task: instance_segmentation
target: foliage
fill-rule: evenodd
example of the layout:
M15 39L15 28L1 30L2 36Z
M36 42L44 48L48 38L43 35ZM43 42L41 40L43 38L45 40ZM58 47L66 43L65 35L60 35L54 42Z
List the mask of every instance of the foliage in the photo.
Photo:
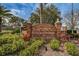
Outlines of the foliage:
M4 34L5 33L0 32L0 36Z
M12 19L8 21L11 23L17 22L16 23L20 22L24 22L24 19L20 18L21 17L15 16L14 15L10 18Z
M24 55L28 56L31 56L32 54L32 56L36 54L38 51L39 47L43 44L43 40L37 40L35 41L27 48L19 52L20 57L21 56L26 56Z
M74 55L72 56L79 55L77 54L78 52L77 48L75 44L70 42L66 42L65 45L65 47L67 51L70 55Z
M15 28L12 33L20 33L20 29L19 28Z
M25 56L25 55L28 55L29 56L29 55L35 55L38 52L39 47L43 44L43 40L41 38L38 38L38 39L37 38L32 41L32 40L30 41L31 42L31 44L29 44L29 45L28 44L26 45L26 43L23 41L23 39L21 39L22 38L15 34L8 34L8 35L7 34L4 34L0 37L0 54L1 56L4 56L4 55L20 55L20 56ZM28 47L26 48L26 47ZM27 45L28 45L28 46Z
M67 30L67 33L70 35L74 38L79 38L79 36L76 32L76 29L75 31L74 29L72 34L72 30Z
M72 32L73 31L73 33L76 33L76 30L71 30L67 30L68 35L69 34L72 34Z
M75 29L75 27L79 28L77 27L79 24L78 23L79 19L78 21L79 17L79 9L75 9L74 13L72 10L68 10L63 16L64 16L64 18L63 22L64 20L69 29ZM73 13L75 15L72 15L72 11ZM75 8L75 5L74 6ZM73 9L74 9L74 8L73 7Z
M39 37L34 37L36 38L32 38L29 42L29 46L30 45L37 40L43 40L43 39Z
M51 5L47 4L40 4L40 8L37 8L37 10L31 14L31 16L29 20L30 20L32 24L40 23L40 20L43 24L44 23L54 24L58 17L58 19L60 19L60 15L59 17L60 12L59 11L54 4L49 4ZM39 14L41 13L41 15ZM40 11L41 9L41 12Z
M2 21L3 19L1 18L9 17L13 15L10 13L10 10L8 10L3 6L0 4L0 33L2 29L1 30L2 26Z
M0 47L1 51L0 49L0 55L8 55L18 51L24 48L24 42L20 41L22 42L18 41L14 42L16 43L9 44L5 44L1 46Z
M60 46L60 41L54 38L55 39L52 39L50 43L50 47L54 50L58 50L58 49Z
M14 34L15 35L9 34L2 34L4 35L0 36L0 45L8 43L13 43L11 42L16 41L20 39L20 37L18 35Z
M7 34L9 35L5 34L1 36L0 39L0 55L11 55L19 51L20 50L24 49L25 47L25 41L24 43L23 39L21 39L18 35L14 34L15 35L11 34Z
M72 34L72 30L67 30L68 35L69 34Z

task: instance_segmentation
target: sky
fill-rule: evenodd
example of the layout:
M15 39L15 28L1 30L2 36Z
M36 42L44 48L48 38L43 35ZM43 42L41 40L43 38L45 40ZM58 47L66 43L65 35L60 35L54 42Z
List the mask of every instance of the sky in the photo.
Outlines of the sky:
M2 4L8 9L11 10L12 14L13 14L22 18L26 20L28 20L29 16L30 18L31 13L35 11L39 5L37 2L37 4L33 3L6 3ZM64 15L68 10L72 10L71 9L72 4L70 3L71 4L65 3L58 3L54 5L60 10L62 18L63 17L63 13ZM74 9L79 8L79 4L74 4Z
M2 4L8 9L11 10L11 13L22 18L26 20L30 17L31 13L37 8L37 4L31 3L32 4L26 3L28 4L20 3L4 3L6 4Z

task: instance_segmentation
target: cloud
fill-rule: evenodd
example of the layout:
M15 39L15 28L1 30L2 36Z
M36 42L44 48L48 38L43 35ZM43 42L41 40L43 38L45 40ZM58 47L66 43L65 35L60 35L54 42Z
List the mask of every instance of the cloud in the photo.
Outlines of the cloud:
M17 17L18 15L19 14L22 12L20 10L16 9L11 9L12 14L16 15Z
M33 11L35 11L36 7L37 9L38 4L34 3L8 3L10 4L7 3L3 5L8 9L11 10L11 13L24 19L28 19Z
M18 16L24 19L27 19L29 17L30 11L26 11L25 7L24 9L20 10L21 9L11 9L11 13L16 16Z

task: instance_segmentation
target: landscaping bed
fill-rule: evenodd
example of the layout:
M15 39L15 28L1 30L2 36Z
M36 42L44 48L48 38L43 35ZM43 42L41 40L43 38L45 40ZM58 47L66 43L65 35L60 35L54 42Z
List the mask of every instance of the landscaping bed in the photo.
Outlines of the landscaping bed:
M65 42L64 43L59 40L60 39L54 38L50 40L50 41L46 43L44 39L38 37L36 38L32 38L28 41L24 41L20 35L16 34L15 34L7 33L9 34L4 34L0 35L0 55L3 56L47 56L45 55L50 56L71 56L69 55L78 56L79 54L79 43L76 41L79 41L79 40L73 40Z
M30 55L36 55L36 54L38 51L40 46L42 46L43 42L43 40L42 39L38 39L27 41L27 42L22 39L19 35L13 34L4 34L0 36L0 55L3 56L10 56L8 55L12 56L11 55L17 56L15 55L20 56L30 56L28 55L32 56Z

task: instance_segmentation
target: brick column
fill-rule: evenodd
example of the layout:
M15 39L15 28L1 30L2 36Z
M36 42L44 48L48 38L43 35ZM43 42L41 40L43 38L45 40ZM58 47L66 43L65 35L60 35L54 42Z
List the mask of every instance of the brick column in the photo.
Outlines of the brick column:
M31 23L27 23L27 31L30 36L29 38L33 37L32 36L32 24Z
M27 24L23 26L23 32L22 30L23 38L25 41L31 40L30 39L32 35L32 24L31 23L27 23Z

